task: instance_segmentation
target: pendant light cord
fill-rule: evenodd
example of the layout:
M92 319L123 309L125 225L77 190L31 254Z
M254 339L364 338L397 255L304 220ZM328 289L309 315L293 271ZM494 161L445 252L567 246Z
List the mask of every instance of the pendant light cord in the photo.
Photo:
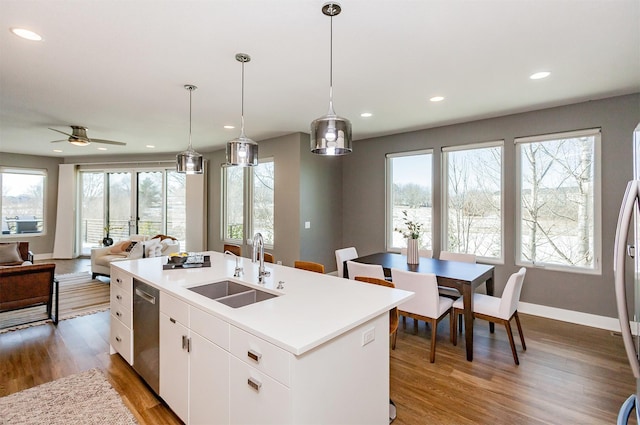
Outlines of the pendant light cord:
M245 137L244 130L244 70L245 60L241 61L242 71L241 76L242 80L241 87L241 137Z
M189 88L189 101L190 105L189 112L189 145L188 150L191 151L192 149L192 96L193 88Z
M335 115L333 107L333 49L333 13L330 17L330 89L329 110L329 114Z

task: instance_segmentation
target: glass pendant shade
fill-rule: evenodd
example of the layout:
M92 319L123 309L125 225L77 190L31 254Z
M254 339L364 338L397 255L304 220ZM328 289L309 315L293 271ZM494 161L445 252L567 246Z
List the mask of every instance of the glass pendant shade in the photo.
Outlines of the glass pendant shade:
M198 88L194 85L186 85L183 87L189 91L189 99L190 103L189 114L189 144L187 150L186 150L176 155L176 171L180 173L193 174L203 174L203 156L194 150L193 150L191 141L192 135L192 128L191 130L192 121L191 117L192 111L192 92Z
M241 136L228 142L226 148L226 154L227 164L233 166L256 166L258 163L258 144L254 141L242 135Z
M346 119L330 113L313 121L311 124L310 137L311 151L316 154L332 156L343 155L352 152L352 130L350 121Z
M189 149L180 153L176 157L176 168L177 172L189 174L201 174L203 171L203 156L197 152L192 149Z

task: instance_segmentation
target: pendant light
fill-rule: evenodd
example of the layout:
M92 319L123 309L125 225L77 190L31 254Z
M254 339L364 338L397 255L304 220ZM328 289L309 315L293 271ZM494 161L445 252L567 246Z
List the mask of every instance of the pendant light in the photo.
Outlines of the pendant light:
M180 153L176 156L176 168L177 172L189 174L199 174L203 173L203 156L197 152L192 147L192 120L191 116L192 110L192 92L198 88L194 85L183 85L189 92L189 144L187 150Z
M329 110L326 115L315 120L311 124L310 136L311 152L322 155L341 155L350 153L352 150L352 137L351 124L349 120L345 118L337 116L333 108L333 79L332 75L333 69L333 26L332 24L333 16L337 16L341 11L341 6L336 3L325 3L322 8L323 14L330 17L331 22L330 53L330 83Z
M254 141L245 136L244 129L244 64L250 61L251 59L249 55L242 53L238 53L235 57L237 61L241 62L242 66L241 118L241 133L239 137L228 142L226 148L226 152L227 166L254 166L258 164L258 144Z

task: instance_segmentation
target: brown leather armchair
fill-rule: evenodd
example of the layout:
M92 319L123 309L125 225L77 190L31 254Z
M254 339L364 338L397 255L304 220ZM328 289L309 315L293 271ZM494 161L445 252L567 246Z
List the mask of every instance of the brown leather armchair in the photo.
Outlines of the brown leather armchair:
M15 310L40 305L46 305L48 316L56 326L58 322L58 299L59 292L58 283L54 276L55 272L55 264L37 264L33 265L6 267L0 268L0 312ZM55 315L52 313L55 308Z

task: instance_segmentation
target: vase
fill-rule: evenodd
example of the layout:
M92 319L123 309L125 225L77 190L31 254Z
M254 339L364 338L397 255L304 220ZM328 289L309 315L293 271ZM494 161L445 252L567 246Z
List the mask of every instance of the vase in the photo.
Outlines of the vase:
M419 264L419 246L418 239L407 239L407 264Z
M113 243L113 239L108 236L104 238L103 237L102 243L103 241L103 246L108 247L106 246L111 246Z

